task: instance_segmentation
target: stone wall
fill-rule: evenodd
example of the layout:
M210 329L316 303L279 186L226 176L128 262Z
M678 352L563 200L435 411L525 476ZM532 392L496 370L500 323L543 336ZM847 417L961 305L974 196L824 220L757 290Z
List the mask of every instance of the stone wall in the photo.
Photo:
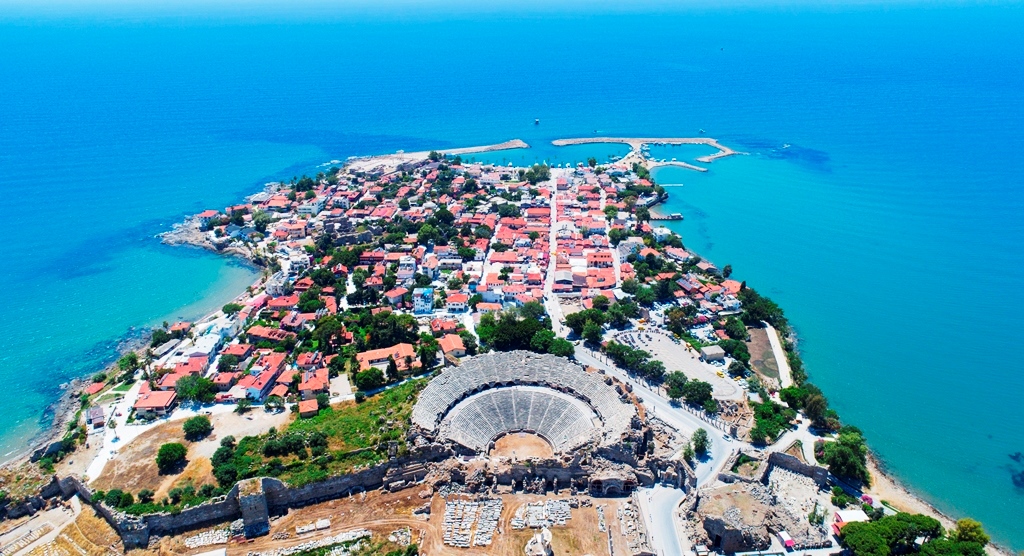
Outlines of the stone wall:
M774 452L769 455L765 473L762 476L762 482L767 481L767 470L775 466L806 476L814 480L820 488L828 488L828 472L825 468L815 465L806 464L793 456L779 452Z

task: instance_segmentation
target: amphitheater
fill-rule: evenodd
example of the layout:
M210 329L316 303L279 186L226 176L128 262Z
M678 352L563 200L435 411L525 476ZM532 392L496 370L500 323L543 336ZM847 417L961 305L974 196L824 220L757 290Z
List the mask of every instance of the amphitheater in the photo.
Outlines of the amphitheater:
M609 378L583 370L580 366L566 359L523 351L486 354L465 360L461 366L447 370L431 381L420 394L412 414L412 423L439 440L449 440L477 452L487 451L499 437L519 431L534 434L549 442L556 453L570 452L585 445L609 446L620 442L632 427L638 412L632 404L622 401L621 395Z

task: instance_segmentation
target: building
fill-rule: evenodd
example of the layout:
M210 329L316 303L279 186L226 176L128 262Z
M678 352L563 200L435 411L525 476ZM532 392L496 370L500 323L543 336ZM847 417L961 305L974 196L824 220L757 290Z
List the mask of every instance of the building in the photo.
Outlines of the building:
M324 197L317 197L300 205L297 210L297 214L304 215L314 216L318 214L323 210L325 202Z
M390 304L394 306L400 304L408 290L402 287L397 287L384 293L383 296L387 301Z
M86 413L86 422L94 429L101 429L105 424L105 418L102 407L98 406L90 406Z
M723 361L725 358L725 351L721 346L715 345L702 347L700 351L701 359L706 362L719 361Z
M414 276L417 269L416 260L413 256L404 255L399 260L396 276L399 281L411 280Z
M455 293L448 296L446 302L447 311L456 313L460 312L464 312L468 310L468 306L469 296L463 293Z
M174 390L166 391L152 391L141 394L133 407L138 417L150 419L160 416L165 416L169 414L175 405L177 396Z
M662 226L653 229L652 233L656 241L660 243L665 241L671 238L673 233L669 228Z
M411 370L420 366L419 360L412 344L402 343L386 348L366 351L355 355L362 371L374 367L387 372L389 362L389 358L395 361L398 371L402 372Z
M318 414L319 410L318 402L314 398L309 400L304 400L299 402L298 406L300 418L307 418L314 417Z
M419 314L428 313L432 313L434 308L434 289L429 287L417 288L413 290L413 312Z
M871 520L864 511L859 509L854 509L852 510L837 510L834 515L834 522L832 526L833 531L836 535L840 535L842 529L846 524L856 522L867 522Z
M438 344L444 355L459 358L466 356L466 351L463 340L459 335L453 334L448 334L438 340Z

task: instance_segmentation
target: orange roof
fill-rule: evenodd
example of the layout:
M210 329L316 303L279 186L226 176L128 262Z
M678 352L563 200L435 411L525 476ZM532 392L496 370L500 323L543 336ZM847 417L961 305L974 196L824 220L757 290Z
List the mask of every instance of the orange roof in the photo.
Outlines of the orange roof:
M319 409L318 403L316 399L311 399L309 400L300 401L298 405L300 415L304 413L317 413Z

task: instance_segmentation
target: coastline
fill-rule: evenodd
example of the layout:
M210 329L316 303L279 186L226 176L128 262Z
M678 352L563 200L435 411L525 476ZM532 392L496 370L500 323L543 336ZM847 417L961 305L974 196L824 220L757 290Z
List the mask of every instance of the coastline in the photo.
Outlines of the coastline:
M883 462L872 452L868 453L868 468L873 480L870 488L864 489L864 493L889 503L899 510L928 515L937 518L947 530L955 527L955 519L939 510L886 471ZM21 464L39 450L60 439L69 422L78 411L78 400L75 394L88 384L89 376L71 380L62 386L63 392L43 413L54 415L51 423L31 439L23 450L0 463L2 467ZM242 258L257 268L262 268L253 258L252 251L231 245L225 247L214 244L200 228L197 217L191 216L173 225L172 229L157 236L167 245L185 245L202 248L218 254ZM721 145L714 139L691 138L669 139L584 138L553 141L557 146L594 143L617 143L638 144L660 142L682 144L707 144L720 148L721 152L698 158L703 163L740 153ZM440 151L452 155L530 147L516 138L505 143ZM363 157L346 161L346 166L362 161L372 161L378 163L396 158L405 160L409 157L424 159L430 151ZM119 356L132 351L144 352L148 344L149 333L137 338L124 340L118 347ZM986 549L989 553L1010 556L1012 552L993 540ZM653 214L665 216L657 207L667 199L667 194L649 207ZM215 311L196 319L199 323L215 315ZM653 163L646 161L650 167L679 163ZM231 298L236 300L247 295L244 290ZM116 361L103 367L103 371L116 367ZM682 163L680 164L701 171L708 169Z

